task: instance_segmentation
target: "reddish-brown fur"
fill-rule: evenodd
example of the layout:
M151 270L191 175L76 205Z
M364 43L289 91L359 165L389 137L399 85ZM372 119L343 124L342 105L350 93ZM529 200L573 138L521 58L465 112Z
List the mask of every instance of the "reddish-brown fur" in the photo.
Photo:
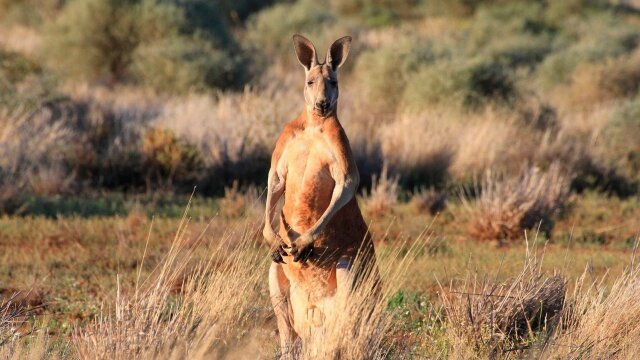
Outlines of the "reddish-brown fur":
M346 301L354 283L371 268L377 276L374 248L355 196L359 175L348 139L337 117L337 70L347 57L351 39L347 37L336 40L328 52L326 64L318 63L314 44L300 36L294 36L294 47L299 60L305 70L306 85L304 89L305 109L296 119L287 125L278 140L272 155L263 234L274 250L269 279L271 298L280 332L282 352L287 352L296 340L319 332L327 316L335 315L336 301ZM282 196L284 200L277 233L272 228L275 205Z
M326 209L330 201L335 182L330 176L332 159L322 149L327 147L334 150L337 165L335 171L350 172L349 166L355 166L350 146L346 134L336 117L323 119L317 129L306 129L307 113L303 112L298 118L287 125L277 143L272 159L273 165L283 161L287 164L284 206L280 220L279 235L287 245L291 245L290 236L302 234L314 225ZM314 243L314 253L319 254L305 263L293 262L291 256L285 256L284 270L290 280L298 282L312 293L333 294L335 290L335 274L331 274L336 261L342 256L354 257L360 248L371 249L368 245L371 241L367 231L367 226L354 196L330 221L320 236ZM324 279L331 284L318 283L304 279ZM283 160L282 158L284 145L288 148Z

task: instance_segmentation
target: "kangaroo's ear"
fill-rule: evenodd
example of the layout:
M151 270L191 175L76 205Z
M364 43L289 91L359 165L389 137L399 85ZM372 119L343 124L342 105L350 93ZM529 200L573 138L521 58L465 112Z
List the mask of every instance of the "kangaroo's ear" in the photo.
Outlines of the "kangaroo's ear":
M296 33L293 37L294 49L298 60L301 64L306 70L310 70L312 66L317 64L318 61L315 48L311 41L304 37Z
M350 36L346 36L337 40L332 44L327 53L326 60L327 64L335 71L345 62L348 56L352 39Z

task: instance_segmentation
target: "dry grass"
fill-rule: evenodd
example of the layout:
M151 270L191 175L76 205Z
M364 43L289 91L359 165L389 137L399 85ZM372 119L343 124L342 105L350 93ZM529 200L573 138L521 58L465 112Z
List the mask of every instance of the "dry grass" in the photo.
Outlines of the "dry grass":
M30 291L26 293L18 292L0 293L0 358L7 359L37 359L44 358L49 340L45 330L38 328L27 320L44 307L43 305L33 301L37 296ZM31 342L34 343L27 347L26 345Z
M20 336L19 327L25 322L24 317L28 312L28 307L24 306L20 306L19 300L20 294L16 292L12 294L7 294L7 298L0 298L2 301L0 304L0 347L12 341L16 337Z
M175 98L167 102L163 108L162 113L154 122L156 126L174 131L179 136L195 146L203 156L207 165L215 165L227 162L238 162L270 151L275 143L277 136L286 122L294 119L303 108L302 100L297 102L290 100L297 98L299 94L273 88L258 90L247 88L242 92L238 93L221 94L217 97L202 95L190 95L185 98Z
M506 115L489 109L482 114L464 121L458 121L459 130L455 139L458 143L458 150L451 169L454 179L463 179L483 173L490 169L501 169L507 171L514 171L513 166L527 161L533 157L531 144L534 140L534 133L520 126L511 115ZM512 142L514 138L520 139L517 143ZM495 131L498 127L501 131Z
M221 241L208 257L196 262L192 255L205 235L206 228L196 241L187 241L188 220L183 218L171 248L149 278L143 279L137 276L134 289L127 292L121 290L119 278L114 308L108 309L89 326L77 329L72 340L73 349L79 358L176 358L202 359L207 358L272 358L276 352L276 338L268 325L272 316L267 294L266 271L269 260L248 235L229 241ZM296 350L296 359L382 359L391 356L396 340L393 335L395 330L392 313L386 311L387 299L398 290L399 280L424 242L418 239L402 251L396 250L386 255L380 264L380 270L383 280L380 284L376 272L372 271L359 280L359 285L340 309L353 316L343 316L343 311L327 319L324 327L310 336L306 336L301 347Z
M206 228L194 241L187 236L188 220L183 218L170 249L149 278L141 279L139 273L135 281L135 289L127 293L118 289L112 310L108 310L87 328L78 330L74 336L73 345L80 358L102 358L123 359L135 354L139 358L177 357L202 358L207 354L220 357L248 338L235 330L242 328L250 328L259 325L258 319L265 317L263 274L255 269L265 267L267 260L249 237L240 237L236 243L223 241L211 252L211 256L194 263L192 258L194 250L205 236ZM234 256L219 256L236 251Z
M232 186L225 188L224 196L219 202L222 214L228 217L246 217L252 219L258 219L264 209L265 204L264 204L261 191L254 186L250 186L245 189L241 189L238 181L234 181Z
M399 176L394 176L389 174L386 164L379 176L374 176L371 190L363 196L364 206L365 212L370 216L375 218L391 212L394 207L398 202L399 188Z
M473 205L464 193L461 197L469 214L473 220L470 229L471 234L479 239L505 241L521 238L525 230L534 228L538 226L546 232L550 232L553 226L553 217L556 212L561 210L567 202L569 193L569 183L561 168L558 164L554 164L544 172L537 167L527 168L517 177L509 178L500 177L488 171L475 191L480 193Z
M552 331L559 319L565 298L565 281L561 276L544 274L541 269L541 262L534 254L536 249L528 250L522 271L514 278L498 284L487 274L468 274L461 285L447 289L440 289L446 315L448 334L451 338L454 358L474 358L487 356L491 358L522 355L543 332Z
M637 300L640 290L640 280L638 267L632 263L628 271L618 278L610 288L603 287L600 282L589 280L590 276L586 273L576 281L574 293L569 297L568 305L563 310L562 317L553 336L542 344L540 351L541 358L554 359L560 358L567 359L634 359L640 350L640 345L637 340L640 336L640 305Z
M36 49L39 49L41 42L41 34L32 28L22 25L14 24L10 26L0 26L0 45L5 48L14 51L33 56Z
M0 357L36 358L45 352L63 358L203 358L244 359L273 358L278 352L278 339L268 295L266 274L269 262L265 248L257 244L254 229L259 225L249 217L216 217L210 221L158 219L151 220L134 209L128 217L105 219L4 219L1 235L2 261L11 269L10 282L17 288L29 288L29 276L51 279L30 287L46 286L45 318L29 328L0 348ZM619 279L606 278L591 287L582 285L589 278L597 279L606 272L616 273L632 252L606 246L579 245L578 232L571 248L552 242L545 249L543 270L542 256L517 244L498 251L485 243L455 240L461 235L460 222L452 222L450 211L461 211L461 205L453 203L436 220L436 242L422 240L426 218L420 214L409 216L413 206L397 204L393 216L403 220L397 226L410 233L411 242L378 242L377 253L384 287L377 293L372 292L369 280L349 298L338 318L329 318L326 330L315 332L297 352L300 359L348 358L515 358L542 355L543 359L594 353L594 359L616 352L615 341L624 349L613 357L633 353L631 339L637 336L637 319L634 299L637 294L636 272ZM588 270L581 282L570 281L560 318L557 314L565 294L565 281L552 275L557 268L571 280L588 265ZM371 224L374 235L388 228L381 217ZM37 307L32 300L19 300L21 310ZM621 205L628 209L638 204L629 200ZM438 280L450 285L444 290L438 286ZM592 213L586 224L601 216ZM49 315L60 323L46 323ZM583 209L578 218L591 214ZM0 275L8 277L4 267ZM59 325L70 318L66 326Z
M432 215L436 215L445 209L447 204L447 196L446 192L437 191L433 188L426 189L425 187L414 192L411 197L410 202L420 213L428 213Z
M73 175L61 173L57 167L57 163L62 156L61 144L70 142L74 133L61 124L51 124L49 118L42 114L31 114L18 111L9 113L0 111L0 208L5 206L24 191L31 191L41 193L62 193L69 190Z
M447 120L441 121L441 116L430 116L429 114L415 115L404 114L395 121L389 123L381 128L379 138L383 157L395 174L402 174L402 181L410 187L426 181L429 185L440 184L447 178L449 170L457 149L457 145L453 139L456 129Z
M519 122L516 116L489 108L478 114L459 113L455 111L434 109L418 114L400 114L397 119L381 128L380 133L380 142L384 159L393 165L392 170L401 174L401 182L409 187L420 185L440 185L444 182L452 180L457 182L464 181L475 175L484 173L489 169L498 169L511 172L518 170L515 165L534 161L538 155L537 144L542 136L540 132L533 131L523 122Z

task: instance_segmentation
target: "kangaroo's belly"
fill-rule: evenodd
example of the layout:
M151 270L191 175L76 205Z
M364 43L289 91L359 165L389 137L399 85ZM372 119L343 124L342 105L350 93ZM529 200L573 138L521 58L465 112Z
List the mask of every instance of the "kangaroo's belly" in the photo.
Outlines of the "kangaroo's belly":
M289 227L299 234L304 232L314 225L328 207L331 199L335 184L330 172L327 156L322 150L315 146L298 146L287 153L287 168L283 212Z

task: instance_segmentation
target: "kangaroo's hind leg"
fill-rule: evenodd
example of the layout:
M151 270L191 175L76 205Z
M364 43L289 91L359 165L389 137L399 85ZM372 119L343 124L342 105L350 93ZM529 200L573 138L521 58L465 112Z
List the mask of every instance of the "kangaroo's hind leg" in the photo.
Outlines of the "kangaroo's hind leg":
M293 316L290 294L290 285L289 281L285 275L281 264L276 263L272 263L269 272L269 286L271 302L275 313L280 339L282 358L293 358L294 344L298 336L294 329Z
M378 301L381 294L380 281L380 277L375 260L375 253L362 253L358 258L347 256L340 257L336 265L336 281L337 289L335 299L338 308L344 309L348 307L349 299L354 291L359 292L357 297L362 300L363 295L372 305Z

